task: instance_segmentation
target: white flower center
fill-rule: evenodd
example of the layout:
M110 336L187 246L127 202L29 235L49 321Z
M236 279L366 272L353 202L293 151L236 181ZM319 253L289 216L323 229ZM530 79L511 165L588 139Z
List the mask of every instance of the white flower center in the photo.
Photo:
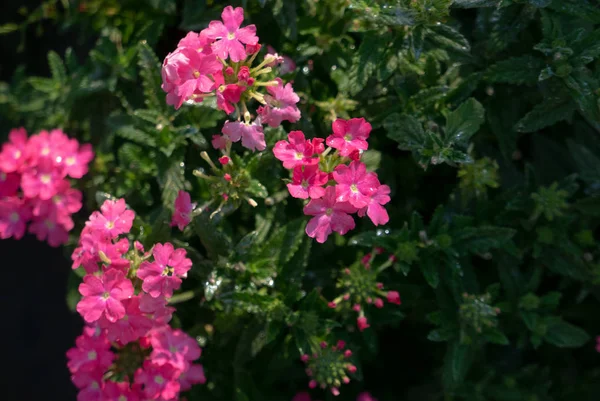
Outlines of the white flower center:
M231 40L235 39L235 33L228 33L227 37L230 41Z
M359 192L356 184L352 184L350 187L351 192L353 193L357 193Z
M18 213L16 212L12 212L10 216L10 221L14 223L18 222L20 219L20 217Z
M65 163L67 166L71 166L75 164L76 160L75 157L71 156L65 159Z
M333 209L331 208L327 208L325 213L327 216L331 216L333 213Z
M44 184L49 184L51 182L51 178L52 178L50 174L44 174L40 176L40 181Z
M93 351L89 351L87 355L89 361L90 360L96 360L97 356L97 355L96 351L92 350Z

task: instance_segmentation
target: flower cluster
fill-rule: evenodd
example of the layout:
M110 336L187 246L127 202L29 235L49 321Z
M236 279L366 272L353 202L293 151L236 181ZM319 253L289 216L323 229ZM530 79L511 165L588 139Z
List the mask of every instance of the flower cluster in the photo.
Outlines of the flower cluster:
M192 362L200 357L201 350L196 341L180 330L172 329L168 324L175 309L167 305L169 299L179 287L193 264L183 249L175 249L171 243L155 244L149 252L144 252L143 245L136 241L131 251L129 240L124 237L131 229L135 215L133 211L127 209L124 199L105 201L100 210L91 215L80 237L79 245L72 255L73 269L82 266L86 273L79 288L82 298L76 308L87 324L82 335L76 341L76 346L67 352L73 383L79 388L78 401L115 400L178 400L179 392L190 389L193 383L205 383L203 366Z
M67 242L69 232L74 225L71 215L81 209L82 193L71 187L68 177L78 179L87 173L89 163L94 156L90 144L80 145L76 139L71 139L60 129L41 132L28 138L25 128L12 129L9 135L9 142L4 144L0 153L0 239L12 238L19 239L23 237L29 223L28 231L36 235L38 240L47 241L49 245L56 247Z
M306 226L306 234L323 244L333 231L343 235L355 227L355 223L351 214L357 213L360 218L366 214L375 225L387 224L389 218L387 212L383 206L390 201L390 187L381 184L375 172L368 172L365 164L360 160L362 153L369 147L367 142L372 126L362 118L354 118L349 120L336 119L333 123L333 134L328 137L325 142L321 138L307 139L301 131L289 132L288 139L277 142L273 150L275 157L282 161L284 167L291 170L292 177L291 182L287 185L289 192L294 198L311 199L304 208L304 214L313 216Z
M327 304L330 308L341 311L347 311L352 310L358 314L356 321L358 329L362 331L369 327L368 319L365 315L365 309L367 305L373 305L379 309L384 308L384 303L383 298L386 298L389 303L401 305L400 294L396 291L385 291L383 283L377 281L379 273L391 265L393 261L393 256L387 259L385 262L375 269L371 268L376 256L382 254L383 250L377 247L374 252L366 254L360 262L355 263L348 268L345 268L342 277L338 280L337 287L342 290L342 295Z
M301 356L301 360L306 364L306 373L311 378L309 382L309 388L314 388L318 386L323 389L329 388L334 396L340 395L339 388L342 384L347 384L351 381L347 374L354 374L358 368L347 360L353 355L351 349L345 349L345 341L339 340L335 346L329 346L326 341L321 342L319 349L315 351L312 355L305 354Z
M190 32L180 41L175 51L168 54L164 61L162 71L162 88L167 94L167 103L178 108L185 102L202 102L205 98L215 96L217 107L229 114L236 113L237 121L227 121L221 131L222 135L213 136L212 144L217 149L222 149L228 155L232 143L240 141L246 149L263 151L266 147L263 130L263 124L273 127L279 126L282 121L297 122L300 118L300 112L296 105L300 101L290 83L285 84L280 78L273 78L261 81L263 77L271 73L273 66L284 63L284 58L276 54L267 54L257 66L252 66L261 48L254 24L241 27L244 17L244 9L227 6L222 13L222 21L211 21L208 27L198 33ZM248 103L255 99L260 105L256 111L258 115L254 120L248 109ZM261 90L266 87L266 94Z

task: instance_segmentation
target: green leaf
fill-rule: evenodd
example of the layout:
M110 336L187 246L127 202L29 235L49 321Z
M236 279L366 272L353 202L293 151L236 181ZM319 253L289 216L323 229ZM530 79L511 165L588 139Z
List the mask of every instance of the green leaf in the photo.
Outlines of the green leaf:
M407 115L401 115L397 113L392 113L385 119L383 124L385 129L387 130L387 136L398 143L400 148L406 150L412 150L421 148L426 138L426 136L420 122L414 117Z
M463 53L470 51L470 45L467 39L459 32L450 26L443 24L431 25L426 28L428 32L426 39L433 42L437 45L447 49L457 51Z
M499 5L500 0L454 0L452 6L458 8L468 8L489 7L494 7Z
M374 171L378 169L380 165L381 161L381 152L377 150L371 150L364 151L361 156L361 160L366 166L368 171Z
M427 283L433 288L437 288L439 284L440 279L439 275L438 262L435 258L428 254L422 259L418 266L419 266Z
M544 337L545 341L558 347L567 348L580 347L590 340L590 336L585 331L580 328L562 320L558 320L549 326Z
M278 25L284 35L291 40L295 41L297 37L297 21L298 19L296 11L296 4L295 0L276 0L276 1L273 7L273 14Z
M50 51L47 56L48 61L50 70L51 71L52 79L59 84L64 85L67 81L67 74L66 69L62 60L60 56L54 51Z
M457 109L448 114L446 125L446 139L452 143L466 144L472 135L476 133L485 120L485 112L483 107L478 101L473 98L470 98L459 106Z
M452 233L452 239L455 248L476 254L484 253L494 249L500 248L506 245L516 233L517 231L511 228L498 227L494 226L481 226L479 227L467 227Z
M510 58L499 62L488 68L485 74L485 79L491 82L525 85L537 85L539 74L545 65L544 61L530 55Z
M588 216L600 217L600 196L591 196L586 198L581 199L573 204L573 207Z
M231 249L231 239L225 234L211 221L207 212L203 212L194 218L194 228L202 244L205 248L209 257L213 260L217 260L219 256L224 256L228 255Z
M509 341L505 334L495 328L491 328L484 331L483 335L484 337L488 342L500 345L508 345Z
M116 135L129 140L138 144L147 146L151 147L155 147L156 145L154 138L142 131L136 128L132 125L120 126L116 131L115 130Z
M385 49L382 45L383 42L381 36L375 33L367 33L364 37L361 43L349 72L349 90L352 95L355 95L361 91L367 83L367 82L376 70L377 66L382 60Z
M180 190L185 190L185 184L184 171L181 160L177 157L173 157L168 160L168 164L164 170L159 174L158 181L162 191L161 197L164 206L170 210L173 210L175 200Z
M0 35L8 33L13 32L19 29L19 27L17 24L13 23L8 23L6 24L0 25Z
M244 256L248 254L251 250L255 243L257 239L258 235L257 231L251 231L243 237L238 243L235 248L235 253L239 256Z
M453 342L448 346L444 360L443 373L443 378L444 386L447 390L451 390L459 386L463 381L469 369L471 363L470 350L470 346L458 343L459 342Z
M569 99L563 99L547 98L538 104L515 125L515 129L519 132L534 132L563 120L570 120L572 117L574 112L577 108L576 104Z
M247 189L247 192L258 198L265 198L268 196L268 192L265 186L255 179L251 179L249 185Z
M159 110L166 109L166 104L162 96L159 99L159 95L164 93L161 88L161 77L160 73L161 63L152 49L145 41L139 43L137 48L139 72L142 79L142 83L145 103L149 109Z

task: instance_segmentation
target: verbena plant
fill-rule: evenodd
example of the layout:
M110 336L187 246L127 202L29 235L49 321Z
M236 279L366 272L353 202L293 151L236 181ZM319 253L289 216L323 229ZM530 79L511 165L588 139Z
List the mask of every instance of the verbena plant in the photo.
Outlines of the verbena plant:
M65 252L74 260L67 302L89 325L67 357L81 400L106 399L271 400L349 399L410 400L595 400L600 392L599 356L590 337L600 332L597 316L600 275L598 228L600 217L600 104L599 100L600 8L593 0L362 0L260 0L218 4L209 0L94 1L47 2L35 10L23 10L23 20L0 26L0 32L27 52L31 33L46 19L79 37L64 54L48 52L49 77L29 76L23 66L0 89L0 124L4 135L17 126L34 133L55 128L93 147L95 156L86 175L71 183L85 195ZM25 175L42 178L43 147L34 146L21 170L7 170L6 154L0 157L0 231L4 237L16 209L35 221L61 204L45 192L48 209L35 209L41 195L23 181ZM64 177L62 152L56 174Z

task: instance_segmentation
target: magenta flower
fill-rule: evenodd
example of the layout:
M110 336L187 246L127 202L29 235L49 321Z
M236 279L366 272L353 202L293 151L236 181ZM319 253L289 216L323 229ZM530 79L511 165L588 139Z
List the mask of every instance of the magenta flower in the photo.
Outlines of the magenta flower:
M153 331L150 336L150 340L153 350L150 356L152 362L160 366L165 364L169 364L181 371L186 370L189 366L190 362L198 359L201 355L201 350L196 341L185 333L179 329L173 330L168 326Z
M167 306L167 301L165 297L160 297L154 298L148 294L142 293L140 301L140 310L148 316L154 322L159 325L166 324L171 320L173 312L176 311L174 307Z
M0 170L0 198L9 197L16 195L18 191L20 184L21 179L18 173L6 173Z
M320 243L324 243L329 235L334 231L343 235L356 226L353 218L348 214L356 212L356 208L346 202L340 202L336 201L335 188L331 186L326 188L325 193L322 199L312 199L303 209L305 215L315 216L307 223L306 232L309 237L314 238Z
M310 165L318 164L319 159L312 156L316 153L312 142L305 139L304 133L301 131L291 131L288 135L288 141L284 140L278 141L273 148L273 152L276 158L283 162L283 166L287 169L291 169L297 166Z
M396 291L388 291L387 294L387 298L388 302L399 305L401 304L400 296L398 292Z
M142 368L139 368L136 372L134 378L135 383L142 386L144 396L151 400L159 399L160 400L172 400L176 399L180 390L180 383L176 380L180 372L168 364L160 366L155 364L148 360L145 360Z
M104 401L103 392L104 381L102 376L104 372L96 371L92 372L78 372L72 376L72 381L79 390L77 397L77 401Z
M106 381L103 390L103 401L140 401L137 392L131 389L129 382L115 382L110 380Z
M9 134L9 142L2 145L2 152L0 152L0 171L7 173L23 171L25 164L25 153L28 141L26 129L22 128L18 128L16 129L12 129Z
M267 104L257 110L262 118L263 122L272 127L280 126L282 121L297 122L302 115L296 105L299 101L299 97L294 91L290 82L284 86L281 78L276 78L278 86L268 86L267 89L270 95L265 95L264 98Z
M368 323L367 318L363 316L359 316L357 319L357 325L359 329L361 332L366 329L370 327L370 326Z
M180 40L177 46L179 48L188 47L199 53L209 54L212 53L211 45L213 41L207 37L205 32L196 33L190 30L183 39Z
M43 200L37 198L32 201L33 208L32 210L34 216L44 216L52 213L56 213L62 217L69 217L80 210L82 206L82 193L75 189L71 188L68 181L62 180L56 187L57 192L51 199Z
M358 161L353 161L349 166L343 165L337 166L332 174L334 180L338 183L336 186L336 192L337 200L341 202L348 202L358 209L368 206L372 195L376 192L380 185L376 175L373 173L367 173L365 164Z
M342 156L348 156L353 152L359 150L367 150L368 146L367 140L371 130L371 124L366 122L364 118L355 118L348 120L338 119L333 122L332 126L333 134L326 139L326 144L331 147L339 150Z
M208 27L200 33L205 33L207 38L215 40L212 46L213 52L219 57L224 60L229 56L233 62L238 62L245 59L247 56L245 49L244 44L252 45L256 45L258 41L255 25L250 25L240 29L240 27L244 19L244 12L242 8L238 7L234 9L230 6L226 6L221 15L223 22L219 21L211 21Z
M203 365L199 364L190 365L188 369L182 372L178 379L181 387L180 391L187 391L191 389L193 384L202 384L206 383L206 378L204 372Z
M234 122L226 121L222 129L222 133L232 142L238 142L241 138L242 144L245 148L255 151L260 151L266 149L266 143L265 143L263 130L260 119L256 119L253 123L249 123L237 121Z
M172 216L171 226L178 226L179 230L183 231L186 226L191 222L191 213L196 205L191 202L190 194L185 191L180 190L174 204L174 212Z
M356 401L377 401L370 393L366 392L361 392L357 397Z
M108 269L101 276L90 275L86 275L79 287L79 292L84 296L77 305L77 310L83 317L86 322L90 323L98 320L104 315L109 322L115 322L125 316L126 311L122 301L129 298L133 295L133 286L130 280L126 278L123 272L113 269Z
M91 337L85 333L76 338L76 346L68 350L66 354L68 361L67 366L72 373L81 372L104 371L113 363L114 355L110 350L110 345L104 336Z
M191 259L186 258L186 251L181 248L175 250L172 244L167 243L163 244L155 244L153 251L154 261L152 263L145 261L141 264L137 274L139 278L143 280L142 289L153 297L156 298L162 295L166 297L171 297L174 290L178 290L182 282L181 278L186 276L192 265Z
M296 166L293 171L293 182L286 185L291 195L296 198L305 199L309 198L314 199L320 198L325 194L325 190L322 186L328 183L329 174L320 171L318 165L309 165L305 166Z
M29 227L29 232L36 235L36 238L40 241L47 241L50 246L57 247L67 242L68 240L68 231L73 228L74 224L69 215L60 215L55 211L44 216L38 217L34 217Z
M214 148L216 149L220 149L222 150L226 148L227 144L228 137L223 135L213 135L212 138L211 142Z
M21 181L21 185L25 198L33 198L38 197L42 200L47 200L53 197L57 192L57 187L61 186L64 175L55 167L49 159L43 159L38 166L38 168L26 171L23 175Z
M117 200L106 200L101 207L101 213L96 211L91 214L88 224L91 228L99 231L112 238L115 238L122 234L129 232L136 214L132 211L126 209L126 204L124 199L119 199Z
M376 225L383 225L388 223L389 217L386 209L382 206L390 202L391 198L389 197L390 189L388 185L380 185L372 195L368 201L368 205L358 211L358 215L362 217L367 214L375 226Z
M234 84L227 85L220 85L216 92L217 102L217 108L222 110L229 114L233 113L235 109L234 105L240 101L241 95L246 89L245 87L240 85Z
M11 238L20 239L24 236L26 229L26 225L31 216L31 213L28 206L20 199L16 197L7 197L9 198L0 199L0 239L4 239Z
M63 168L66 175L78 179L83 177L88 171L88 165L94 157L94 153L90 144L85 144L80 147L78 141L72 138L69 142L70 151L56 160Z
M99 326L106 330L107 336L110 341L117 341L122 345L135 341L146 334L153 326L153 322L140 311L140 296L134 296L121 302L126 310L124 316L115 322L110 322L107 318L103 317L99 318Z

